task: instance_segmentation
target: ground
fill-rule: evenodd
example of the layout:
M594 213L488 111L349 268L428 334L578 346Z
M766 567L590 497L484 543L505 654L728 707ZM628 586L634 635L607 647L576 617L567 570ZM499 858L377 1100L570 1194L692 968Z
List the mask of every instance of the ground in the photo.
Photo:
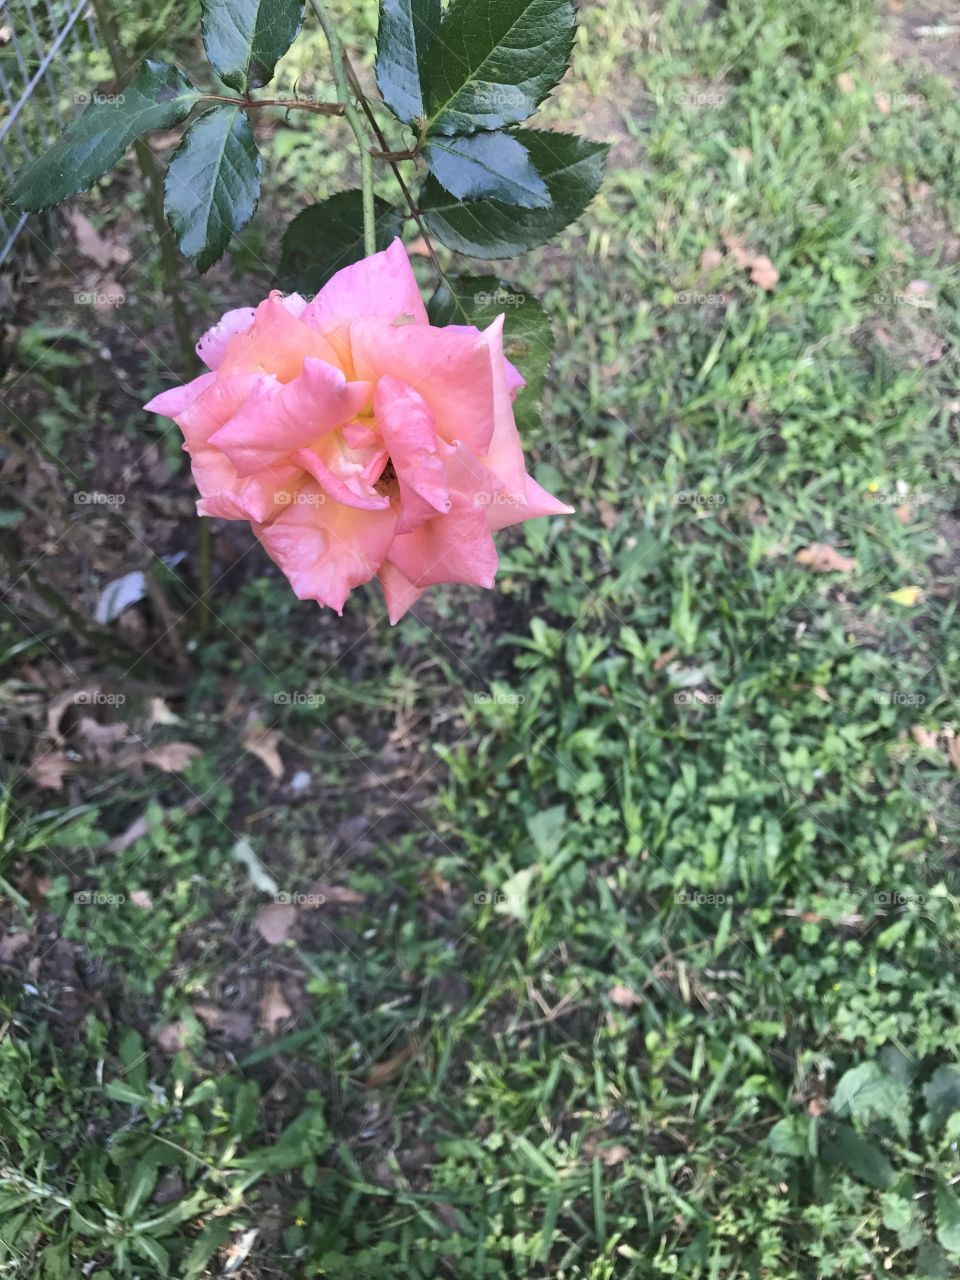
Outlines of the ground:
M546 110L550 123L613 143L606 185L590 210L562 239L504 269L513 285L545 299L559 340L540 429L526 441L539 478L578 512L505 535L496 591L435 590L394 630L374 590L353 596L342 619L295 600L244 529L214 525L212 618L200 611L194 495L175 432L138 406L181 375L133 166L75 204L88 222L60 225L55 251L20 254L3 384L2 549L17 565L2 600L4 758L0 940L0 1263L11 1276L563 1277L574 1280L950 1276L960 1256L960 1047L956 956L960 652L953 623L960 563L957 491L960 110L954 97L960 25L950 6L827 0L585 5L572 72ZM227 263L186 285L197 329L268 289L283 221L352 166L349 134L294 118L263 128L269 196ZM93 620L108 583L147 570L150 591L105 628ZM311 37L285 67L286 84L324 93L322 43ZM343 12L352 46L369 51L375 5Z

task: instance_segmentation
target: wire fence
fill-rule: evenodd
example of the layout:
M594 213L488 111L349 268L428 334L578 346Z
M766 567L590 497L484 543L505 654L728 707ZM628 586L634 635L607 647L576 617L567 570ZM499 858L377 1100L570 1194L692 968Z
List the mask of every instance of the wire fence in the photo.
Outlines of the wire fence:
M75 92L76 77L71 73L71 63L87 58L100 47L88 0L0 0L0 186L7 186L19 167L46 149L62 133L72 114L87 101L85 94ZM9 205L0 201L0 265L9 257L29 215L19 213Z

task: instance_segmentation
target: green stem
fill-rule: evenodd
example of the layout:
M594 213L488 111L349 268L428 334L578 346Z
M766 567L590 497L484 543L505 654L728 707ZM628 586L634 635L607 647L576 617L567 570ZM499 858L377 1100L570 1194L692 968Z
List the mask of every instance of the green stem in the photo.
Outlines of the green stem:
M376 222L373 175L373 159L368 146L362 121L352 100L346 67L345 51L335 27L321 0L310 0L312 8L324 32L330 50L332 67L338 98L344 109L344 115L354 134L360 150L361 180L363 207L365 252L368 257L376 252Z

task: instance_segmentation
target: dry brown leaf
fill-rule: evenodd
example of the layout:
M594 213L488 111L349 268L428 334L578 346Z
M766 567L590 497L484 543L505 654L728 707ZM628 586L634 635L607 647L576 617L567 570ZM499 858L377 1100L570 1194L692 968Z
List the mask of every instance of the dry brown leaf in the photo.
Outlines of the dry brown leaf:
M160 1030L155 1039L158 1046L166 1053L174 1054L187 1046L189 1038L189 1026L184 1020L176 1020L167 1024Z
M64 776L75 770L77 766L63 752L46 750L37 755L26 771L26 775L39 787L57 791L62 789Z
M596 503L597 510L602 524L607 530L611 530L615 528L619 522L620 516L616 508L608 501L604 499L598 499Z
M51 702L47 710L46 725L48 736L58 743L64 741L64 736L61 730L61 722L66 711L72 706L92 704L94 699L100 691L98 686L72 689L61 694Z
M923 749L937 750L939 736L936 730L929 730L924 726L917 724L910 727L910 734L914 741Z
M741 238L732 234L725 234L721 239L728 252L733 258L738 267L744 268L752 264L754 256L748 249Z
M951 764L956 770L960 771L960 740L952 727L944 727L942 731L946 746L948 758Z
M828 544L813 543L797 552L795 556L796 562L809 568L813 571L819 573L838 572L844 574L850 574L858 568L856 559L844 556Z
M677 647L671 647L660 654L653 664L653 671L660 671L665 667L678 655L679 651Z
M407 1044L394 1055L375 1066L368 1075L365 1084L371 1088L377 1088L391 1081L400 1071L406 1062L414 1055L418 1048L418 1042L412 1038Z
M355 905L363 903L365 899L364 895L345 886L326 884L321 882L312 886L306 896L306 906L333 905ZM317 899L311 903L310 899Z
M171 711L164 699L160 697L151 697L149 703L149 709L146 727L148 731L157 725L169 725L181 723L180 717Z
M254 921L254 927L264 940L271 945L277 945L287 940L297 919L297 906L285 903L273 903L261 909Z
M818 684L813 687L814 694L821 700L827 703L832 701L831 697L827 689L822 685Z
M175 741L148 748L137 756L140 762L166 772L180 772L187 768L191 761L200 754L200 748L194 744L180 741Z
M264 729L257 727L249 732L244 739L243 745L245 750L259 759L265 766L275 780L279 781L283 777L284 769L283 763L278 750L278 744L282 738L279 731L275 729Z
M611 1167L621 1163L630 1157L631 1153L630 1149L623 1144L613 1144L612 1146L605 1148L599 1153L603 1164L607 1167Z
M18 954L31 942L32 934L27 932L22 932L14 934L8 934L0 940L0 965L7 965L13 962Z
M89 218L75 209L68 209L66 215L72 226L75 242L80 253L102 269L106 269L113 261L113 247L95 228Z
M252 1038L254 1031L253 1021L249 1014L241 1010L226 1010L214 1005L202 1003L193 1006L195 1015L207 1029L223 1036L226 1040L234 1042L244 1042Z
M278 1025L293 1015L293 1011L284 997L280 984L277 980L269 980L265 985L260 1004L259 1025L271 1037L275 1036Z
M138 817L120 834L109 841L105 847L106 852L115 854L123 852L138 840L149 834L149 823L145 812Z
M631 1008L642 1003L642 996L630 988L621 984L617 984L609 990L609 997L614 1004L621 1008Z
M761 288L768 291L773 290L779 278L779 273L770 259L762 254L753 259L750 279Z

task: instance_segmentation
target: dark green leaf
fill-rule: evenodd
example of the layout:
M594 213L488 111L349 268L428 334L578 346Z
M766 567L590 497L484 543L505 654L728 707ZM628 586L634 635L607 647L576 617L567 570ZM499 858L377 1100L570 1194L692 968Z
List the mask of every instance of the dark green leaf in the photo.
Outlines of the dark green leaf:
M496 128L528 118L565 73L575 32L575 11L573 0L452 0L425 62L424 79L429 88L430 132L449 134Z
M529 430L539 422L540 405L546 373L554 345L552 329L547 315L537 300L495 277L452 276L437 290L428 307L431 324L470 324L482 329L486 327L501 313L505 315L504 334L504 353L526 380L526 386L519 390L514 407L517 424L521 431Z
M428 230L451 249L480 258L503 258L522 253L547 241L580 215L598 190L602 177L607 145L582 139L575 136L544 131L518 130L515 135L527 148L534 165L546 184L552 202L549 208L526 210L495 200L458 202L430 175L421 193L420 204Z
M316 293L337 271L364 258L362 194L358 189L337 193L319 204L310 206L297 215L289 225L283 238L277 281L282 289L310 295ZM378 249L385 249L402 228L402 217L396 209L378 198L376 202L376 236Z
M910 1101L908 1088L876 1063L865 1062L849 1070L840 1078L831 1101L834 1114L841 1117L850 1116L862 1125L877 1119L890 1121L904 1140L908 1139L910 1126Z
M377 84L384 101L402 122L411 123L424 117L426 113L422 84L424 62L440 23L441 15L441 0L381 0L376 67Z
M264 85L272 79L276 64L288 49L300 30L304 14L304 0L202 0L202 34L208 58L222 80L241 94Z
M924 1097L927 1109L927 1129L932 1132L937 1132L952 1113L960 1109L960 1071L950 1066L940 1066L934 1073L924 1088Z
M550 195L545 183L532 164L527 149L514 137L504 132L482 132L448 138L436 138L425 147L423 153L431 171L446 191L460 199L496 199L524 208L547 208L550 203Z
M960 1253L960 1201L953 1189L942 1180L938 1180L935 1189L935 1212L937 1241L950 1253Z
M261 160L245 113L238 108L223 104L202 115L189 128L169 165L164 186L165 210L183 253L195 261L200 271L205 271L223 255L233 233L245 226L255 210L260 192Z
M802 1158L808 1154L808 1132L809 1123L805 1116L788 1116L775 1123L766 1140L775 1154L795 1158Z
M843 1166L864 1182L881 1189L887 1188L894 1179L894 1171L889 1161L878 1147L864 1139L848 1126L840 1125L830 1139L823 1144L821 1151L822 1158L830 1164Z
M174 65L145 61L123 92L106 99L95 99L69 127L57 144L19 171L8 194L9 200L23 209L36 212L57 204L88 188L117 162L135 139L149 130L172 127L185 118L197 102L200 94Z

